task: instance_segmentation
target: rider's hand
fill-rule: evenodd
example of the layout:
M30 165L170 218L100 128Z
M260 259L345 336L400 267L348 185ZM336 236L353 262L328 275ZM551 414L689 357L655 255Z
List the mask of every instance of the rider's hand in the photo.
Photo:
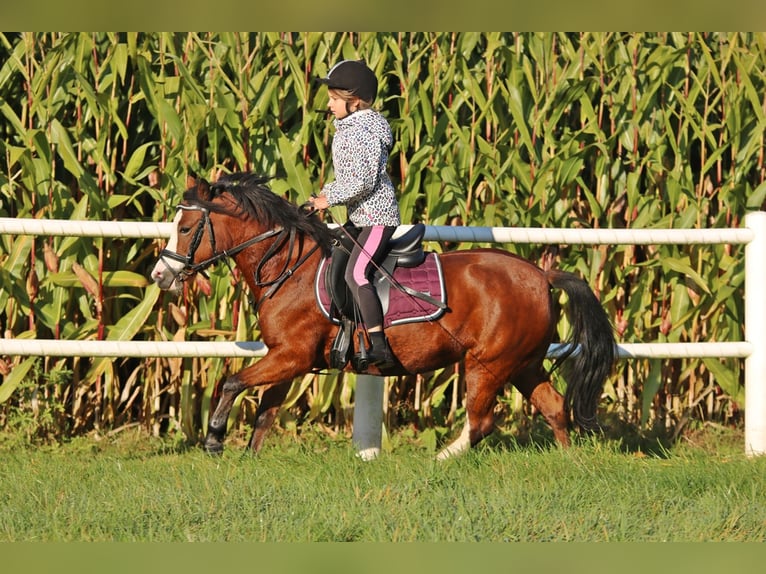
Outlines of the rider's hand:
M311 197L309 200L311 204L315 209L322 210L328 208L329 206L327 199L325 195L318 195L320 196Z

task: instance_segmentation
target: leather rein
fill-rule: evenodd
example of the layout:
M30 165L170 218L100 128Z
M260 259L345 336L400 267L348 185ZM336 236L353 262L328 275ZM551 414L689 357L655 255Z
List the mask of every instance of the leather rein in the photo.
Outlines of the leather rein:
M228 260L247 248L272 237L277 238L267 250L258 264L254 273L254 282L257 287L270 287L255 306L256 313L263 302L272 296L285 281L320 247L317 243L290 268L289 264L295 247L296 232L293 227L289 231L282 227L275 227L241 243L233 248L219 251L217 250L214 230L208 209L198 205L178 205L176 210L198 211L203 214L197 225L187 255L182 255L164 248L160 253L160 259L169 259L183 263L184 267L179 272L168 266L176 280L182 283L196 272L206 277L205 270L216 262L223 260L231 270ZM288 251L283 268L275 279L268 281L261 279L262 267L281 250L285 243L288 242ZM205 260L195 263L194 257L206 230L208 231L213 255Z

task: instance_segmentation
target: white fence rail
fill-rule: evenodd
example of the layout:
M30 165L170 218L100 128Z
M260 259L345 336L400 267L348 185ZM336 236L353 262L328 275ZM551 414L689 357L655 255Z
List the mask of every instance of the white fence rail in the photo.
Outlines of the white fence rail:
M745 244L745 313L746 341L736 342L681 343L644 343L619 345L618 354L620 358L691 358L720 357L745 359L745 450L748 455L766 454L766 299L762 294L766 281L766 212L756 212L746 215L744 228L724 229L562 229L430 226L426 230L425 240L483 243L604 244ZM102 356L173 357L206 356L255 357L262 356L268 351L261 342L182 342L29 340L0 338L0 355ZM74 236L125 238L167 238L171 232L173 223L142 222L109 222L0 218L0 233L20 235ZM548 353L555 354L558 348L554 344Z

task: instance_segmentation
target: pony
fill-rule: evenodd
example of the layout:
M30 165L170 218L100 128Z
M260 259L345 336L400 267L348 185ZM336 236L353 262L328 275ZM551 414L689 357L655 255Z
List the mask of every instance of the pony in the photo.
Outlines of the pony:
M385 372L367 365L367 373L386 376L419 374L463 362L465 382L465 423L458 437L441 449L436 458L441 460L467 451L495 430L494 409L499 392L512 383L548 422L558 445L569 446L572 427L588 433L598 429L597 408L605 382L611 373L617 352L613 329L597 297L585 281L572 273L555 269L544 270L528 260L497 248L476 248L438 253L447 299L444 311L438 317L386 327L386 333L397 363ZM262 340L269 350L265 356L242 370L219 380L203 446L208 453L222 453L228 416L237 396L247 389L262 388L248 448L258 453L295 377L331 368L331 353L341 325L321 311L316 290L318 271L330 254L337 235L318 215L275 194L267 185L269 178L246 172L223 175L212 185L203 179L191 180L174 217L174 230L150 275L161 289L177 292L186 280L219 261L232 259L257 305ZM554 288L566 292L571 333L549 370L543 366L562 311L553 295ZM565 362L566 392L560 393L551 382L551 372ZM355 363L351 360L340 368L353 372Z

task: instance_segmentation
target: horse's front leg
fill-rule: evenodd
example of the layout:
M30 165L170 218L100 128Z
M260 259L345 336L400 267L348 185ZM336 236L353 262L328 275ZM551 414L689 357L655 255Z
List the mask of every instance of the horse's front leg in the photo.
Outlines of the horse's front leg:
M272 425L282 405L290 387L289 380L287 382L270 387L263 392L255 415L254 428L249 442L249 446L253 454L256 454L261 448L266 435L269 429Z
M260 447L267 430L273 422L294 378L311 370L310 356L304 353L304 359L298 361L292 348L273 346L269 349L267 356L226 379L220 387L220 397L208 424L208 429L204 445L206 451L214 454L222 452L227 423L232 407L238 395L247 389L260 387L265 388L256 415L255 428L250 443L251 448L256 452Z
M227 378L221 386L220 397L216 407L212 415L209 420L207 433L204 444L205 450L211 454L220 454L223 450L223 444L229 415L235 400L238 395L248 387L241 379L238 373Z

